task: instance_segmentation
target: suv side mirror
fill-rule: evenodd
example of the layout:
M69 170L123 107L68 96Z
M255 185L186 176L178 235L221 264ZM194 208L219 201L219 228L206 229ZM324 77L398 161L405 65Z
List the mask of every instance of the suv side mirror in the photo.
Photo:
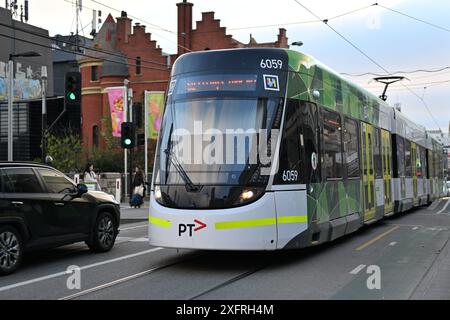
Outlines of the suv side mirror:
M78 195L80 196L88 192L88 187L84 184L78 184L77 187Z

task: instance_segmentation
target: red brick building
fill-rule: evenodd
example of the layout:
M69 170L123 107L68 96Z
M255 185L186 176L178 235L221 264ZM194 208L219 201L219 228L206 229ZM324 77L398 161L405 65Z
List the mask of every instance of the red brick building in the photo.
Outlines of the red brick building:
M129 80L129 86L133 91L133 101L135 114L143 115L144 91L166 91L171 66L178 56L187 52L218 49L254 47L277 47L288 48L288 42L285 29L280 29L277 41L270 43L263 43L259 44L250 36L249 44L244 44L234 39L231 35L227 35L226 28L220 26L220 20L214 18L214 12L208 12L202 13L202 20L197 22L194 30L192 15L193 4L185 0L177 4L178 14L178 53L170 56L164 54L155 41L151 39L151 34L146 33L145 26L138 24L132 25L132 21L124 11L115 21L110 14L94 40L92 50L87 50L86 54L94 58L80 57L79 61L82 76L82 137L85 150L91 150L95 146L101 148L105 148L105 142L101 134L105 130L106 124L110 119L108 99L105 89L109 87L124 86L124 80Z

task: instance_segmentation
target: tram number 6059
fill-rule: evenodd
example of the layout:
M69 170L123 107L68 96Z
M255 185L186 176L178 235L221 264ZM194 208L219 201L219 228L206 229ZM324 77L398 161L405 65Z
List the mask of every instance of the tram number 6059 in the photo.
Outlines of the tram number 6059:
M262 59L260 63L260 67L263 69L282 69L283 63L283 61L282 60L272 59Z
M298 171L296 170L284 170L283 173L282 177L283 181L288 182L297 181L298 179Z

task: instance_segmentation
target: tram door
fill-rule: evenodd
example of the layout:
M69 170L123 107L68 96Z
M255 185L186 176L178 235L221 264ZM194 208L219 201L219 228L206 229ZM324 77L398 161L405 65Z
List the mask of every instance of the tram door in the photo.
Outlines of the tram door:
M417 146L415 143L411 142L411 153L412 171L413 191L413 202L414 206L418 206L419 202L418 201L418 189L417 168Z
M383 178L384 200L384 213L387 214L393 211L392 194L391 182L392 174L392 151L390 135L388 131L381 129L382 151L382 164Z
M362 123L361 129L362 153L362 169L363 183L364 205L364 221L369 221L375 217L375 186L374 163L373 151L374 145L374 130L372 125L366 123Z

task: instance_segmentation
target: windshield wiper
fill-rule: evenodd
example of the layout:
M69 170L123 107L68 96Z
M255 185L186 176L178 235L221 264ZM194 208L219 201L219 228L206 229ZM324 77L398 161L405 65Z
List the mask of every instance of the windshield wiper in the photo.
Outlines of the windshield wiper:
M170 147L164 151L167 157L170 162L175 168L179 175L181 176L185 183L186 188L188 192L197 192L201 190L202 186L194 184L182 166L176 156L172 150L172 144L170 144Z

